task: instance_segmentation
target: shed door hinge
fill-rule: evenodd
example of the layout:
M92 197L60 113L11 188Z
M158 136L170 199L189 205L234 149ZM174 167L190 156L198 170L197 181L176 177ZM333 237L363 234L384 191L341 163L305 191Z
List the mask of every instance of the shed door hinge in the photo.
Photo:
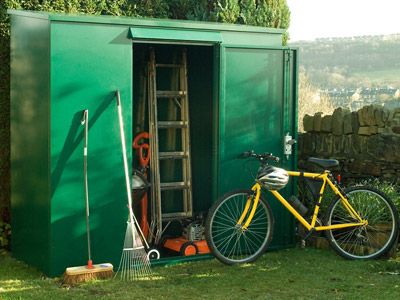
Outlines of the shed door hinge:
M293 55L292 51L288 50L286 51L285 52L285 61L286 63L290 62L293 56Z

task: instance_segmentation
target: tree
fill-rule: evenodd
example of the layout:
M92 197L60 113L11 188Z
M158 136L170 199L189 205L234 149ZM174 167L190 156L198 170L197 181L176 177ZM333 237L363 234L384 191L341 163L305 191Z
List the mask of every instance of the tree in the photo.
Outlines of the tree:
M311 84L307 74L304 69L299 71L299 77L298 92L299 90L298 99L298 131L303 133L303 119L306 114L312 116L316 113L319 112L323 114L329 114L333 113L334 107L328 96L324 94L320 94L318 89Z

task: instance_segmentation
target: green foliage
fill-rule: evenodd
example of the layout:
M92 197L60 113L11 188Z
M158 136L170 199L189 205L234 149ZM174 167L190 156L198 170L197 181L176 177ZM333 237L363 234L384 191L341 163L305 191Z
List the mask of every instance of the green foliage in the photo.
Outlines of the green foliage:
M169 6L169 18L176 19L187 19L192 9L193 4L198 1L178 0L170 0L168 4Z
M11 225L7 223L0 220L0 249L9 249L9 245L11 234Z
M214 5L213 1L205 0L189 0L190 2L190 11L189 9L186 16L188 20L205 21L215 21L216 19L215 14L210 12L212 12L213 11Z
M240 11L239 0L226 0L222 1L217 1L215 11L215 15L217 16L217 20L224 23L237 23L238 20L240 15Z
M394 183L378 179L379 178L371 178L373 179L364 180L359 183L363 185L371 186L381 191L389 197L394 203L399 211L400 211L400 192L398 184L394 184Z
M208 9L211 9L208 15L210 20L216 19L216 21L230 23L236 23L256 26L278 28L287 29L289 26L290 16L290 12L286 2L286 0L220 0L216 1L208 1L208 3L213 2L212 6L208 5ZM284 39L284 44L286 44L287 36ZM204 8L204 1L200 1Z
M257 8L256 1L254 0L242 0L241 3L241 11L240 15L241 21L243 24L254 25L255 23L255 19L254 17L256 13Z

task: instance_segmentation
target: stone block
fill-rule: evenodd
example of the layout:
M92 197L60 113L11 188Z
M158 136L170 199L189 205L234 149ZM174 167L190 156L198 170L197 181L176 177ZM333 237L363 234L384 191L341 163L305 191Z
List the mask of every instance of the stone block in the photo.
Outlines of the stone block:
M384 108L383 110L382 119L384 123L384 127L385 126L387 125L390 113L390 111L389 110Z
M374 105L372 105L365 107L367 108L366 117L365 121L367 125L372 126L378 125L375 119L375 109L378 107Z
M394 109L393 110L395 119L396 118L400 118L400 108L396 108Z
M316 132L321 132L322 115L322 112L319 112L314 115L314 121L313 125L315 133Z
M348 164L348 170L352 173L361 173L362 171L362 161L356 160Z
M303 140L304 142L304 135L307 133L298 133L297 141L297 145L298 155L300 158L300 155L304 152L303 147L304 147L303 144L304 146Z
M376 126L370 126L370 131L371 135L374 135L378 133L378 127Z
M384 141L383 137L382 137L378 135L375 135L371 136L367 139L366 148L367 153L370 158L374 160L378 160L382 158L384 154L384 147L385 149Z
M388 117L386 122L386 126L390 126L391 125L394 118L394 110L389 110Z
M377 106L369 105L370 106L365 106L363 107L357 112L360 126L364 127L365 126L372 126L377 125L376 122L374 113Z
M387 134L383 135L379 135L382 140L382 156L377 159L379 159L387 162L394 163L400 163L400 153L399 149L400 141L400 136L393 134Z
M374 117L376 122L376 125L379 127L384 127L385 124L384 119L384 111L382 107L377 106L375 109L374 113Z
M368 136L372 134L370 130L370 126L362 126L364 127L360 127L358 131L359 136L360 135L363 135Z
M332 117L331 115L327 115L322 117L321 126L321 132L330 133L332 130Z
M307 114L306 114L303 119L303 127L305 132L312 132L314 127L314 117Z
M320 153L321 155L325 157L329 157L332 156L333 150L333 137L335 137L331 134L326 134L328 135L322 135L322 150Z
M357 133L359 129L360 125L358 118L358 113L356 112L352 112L351 115L351 121L352 131L353 133Z
M359 124L359 126L366 126L366 123L364 121L364 117L363 113L364 111L364 107L363 107L357 111L357 117Z
M315 135L310 133L306 133L301 135L302 139L302 148L301 146L302 152L301 156L310 156L314 153L315 149Z
M341 135L339 136L335 136L334 134L333 138L332 153L333 153L335 158L338 159L343 158L345 157L344 148L344 140L345 136Z
M378 134L380 134L389 133L390 131L390 129L385 127L381 128L379 126L378 130Z
M400 126L393 126L392 128L391 126L391 131L395 134L400 134Z
M352 152L352 135L351 134L343 136L343 152L344 154L347 158L351 156Z
M332 133L335 135L342 135L343 133L343 123L344 115L350 112L346 109L345 109L338 107L340 108L335 109L332 115Z
M317 156L323 156L324 149L323 151L324 140L325 134L316 134L315 137L315 154L317 154Z
M374 176L380 176L381 174L381 168L378 164L370 163L366 163L365 166L364 170L363 170L365 175L366 174Z
M352 134L351 137L351 150L352 148L351 155L352 157L359 158L363 156L366 151L366 145L368 137L366 136L359 135L355 134Z
M343 133L345 134L349 134L353 133L352 120L352 113L346 113L343 117Z
M372 162L367 162L359 160L356 160L349 164L349 169L352 173L356 173L364 175L368 175L377 176L381 175L381 167L378 165Z

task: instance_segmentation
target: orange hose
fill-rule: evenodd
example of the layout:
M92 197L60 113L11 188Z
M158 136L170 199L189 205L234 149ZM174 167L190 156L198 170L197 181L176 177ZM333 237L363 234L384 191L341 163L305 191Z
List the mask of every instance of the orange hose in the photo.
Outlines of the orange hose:
M149 139L149 133L145 132L140 132L134 139L132 146L137 152L138 157L140 166L146 170L150 160L150 148L147 143L143 143L139 144L141 139ZM141 217L140 226L145 237L147 238L149 233L149 228L147 216L148 206L148 200L147 193L145 193L141 200ZM147 178L147 172L144 173L145 177ZM146 156L144 150L146 150L147 154Z

